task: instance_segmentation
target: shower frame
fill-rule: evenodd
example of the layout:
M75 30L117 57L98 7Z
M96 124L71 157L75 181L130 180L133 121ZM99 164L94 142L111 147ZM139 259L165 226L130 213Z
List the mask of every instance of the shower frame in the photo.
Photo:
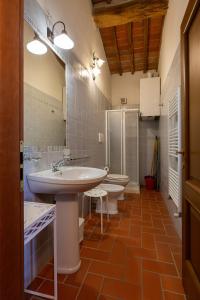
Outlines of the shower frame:
M120 112L121 114L121 163L121 172L119 172L123 175L126 175L127 170L126 165L126 122L125 113L128 112L137 112L137 177L137 181L133 183L139 185L139 109L114 109L112 110L106 110L105 115L106 113L105 120L106 118L105 131L105 137L106 145L105 149L106 153L106 166L110 166L110 142L108 130L109 128L109 121L108 114L112 112Z

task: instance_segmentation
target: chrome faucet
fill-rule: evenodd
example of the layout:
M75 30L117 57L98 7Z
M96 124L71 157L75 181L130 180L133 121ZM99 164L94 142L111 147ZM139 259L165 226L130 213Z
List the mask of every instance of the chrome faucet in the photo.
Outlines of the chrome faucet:
M63 167L65 163L65 159L61 159L63 160L59 160L58 162L54 163L52 163L52 172L56 172L60 170L59 169L62 165Z
M61 166L65 166L67 162L69 162L71 160L70 155L66 157L65 157L57 162L53 163L52 164L52 172L55 172L53 173L60 171L60 168Z

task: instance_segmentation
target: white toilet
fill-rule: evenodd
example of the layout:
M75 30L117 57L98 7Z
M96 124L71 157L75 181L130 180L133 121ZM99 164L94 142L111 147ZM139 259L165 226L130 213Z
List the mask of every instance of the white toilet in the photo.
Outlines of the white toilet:
M104 182L108 184L124 186L125 187L129 182L129 176L125 175L117 174L108 174L106 178L105 177ZM118 200L124 200L124 191L120 196Z
M109 184L103 183L98 186L98 188L105 190L108 194L108 206L107 208L105 200L103 203L103 213L114 214L118 214L118 204L117 202L122 194L123 194L125 188L123 185ZM96 211L98 213L102 212L101 211L100 201L97 202Z

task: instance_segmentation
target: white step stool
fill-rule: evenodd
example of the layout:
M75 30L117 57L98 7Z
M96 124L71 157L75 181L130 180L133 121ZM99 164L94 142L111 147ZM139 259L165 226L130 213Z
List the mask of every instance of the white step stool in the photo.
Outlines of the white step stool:
M101 215L101 234L103 234L103 197L106 197L106 207L108 207L108 194L105 190L97 188L95 188L88 191L84 192L82 199L82 219L83 217L84 207L84 203L85 197L89 197L90 201L90 219L91 217L91 202L92 198L98 198L100 199ZM107 210L107 219L109 219L109 214Z

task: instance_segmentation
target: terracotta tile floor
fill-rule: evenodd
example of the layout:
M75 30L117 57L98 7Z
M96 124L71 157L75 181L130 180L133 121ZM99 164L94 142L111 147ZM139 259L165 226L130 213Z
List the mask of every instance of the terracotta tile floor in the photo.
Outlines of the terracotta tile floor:
M71 300L75 299L90 300L96 299L101 300L184 300L185 298L181 280L181 243L179 238L176 233L170 217L160 194L156 192L142 191L140 195L126 195L126 200L119 202L119 215L111 216L110 222L104 221L105 227L105 234L101 237L100 230L99 216L94 213L91 219L86 220L84 236L84 240L81 246L81 252L82 264L80 270L76 273L70 276L58 275L59 286L58 286L59 300ZM53 293L53 266L50 262L34 281L31 285L33 289L43 292Z

